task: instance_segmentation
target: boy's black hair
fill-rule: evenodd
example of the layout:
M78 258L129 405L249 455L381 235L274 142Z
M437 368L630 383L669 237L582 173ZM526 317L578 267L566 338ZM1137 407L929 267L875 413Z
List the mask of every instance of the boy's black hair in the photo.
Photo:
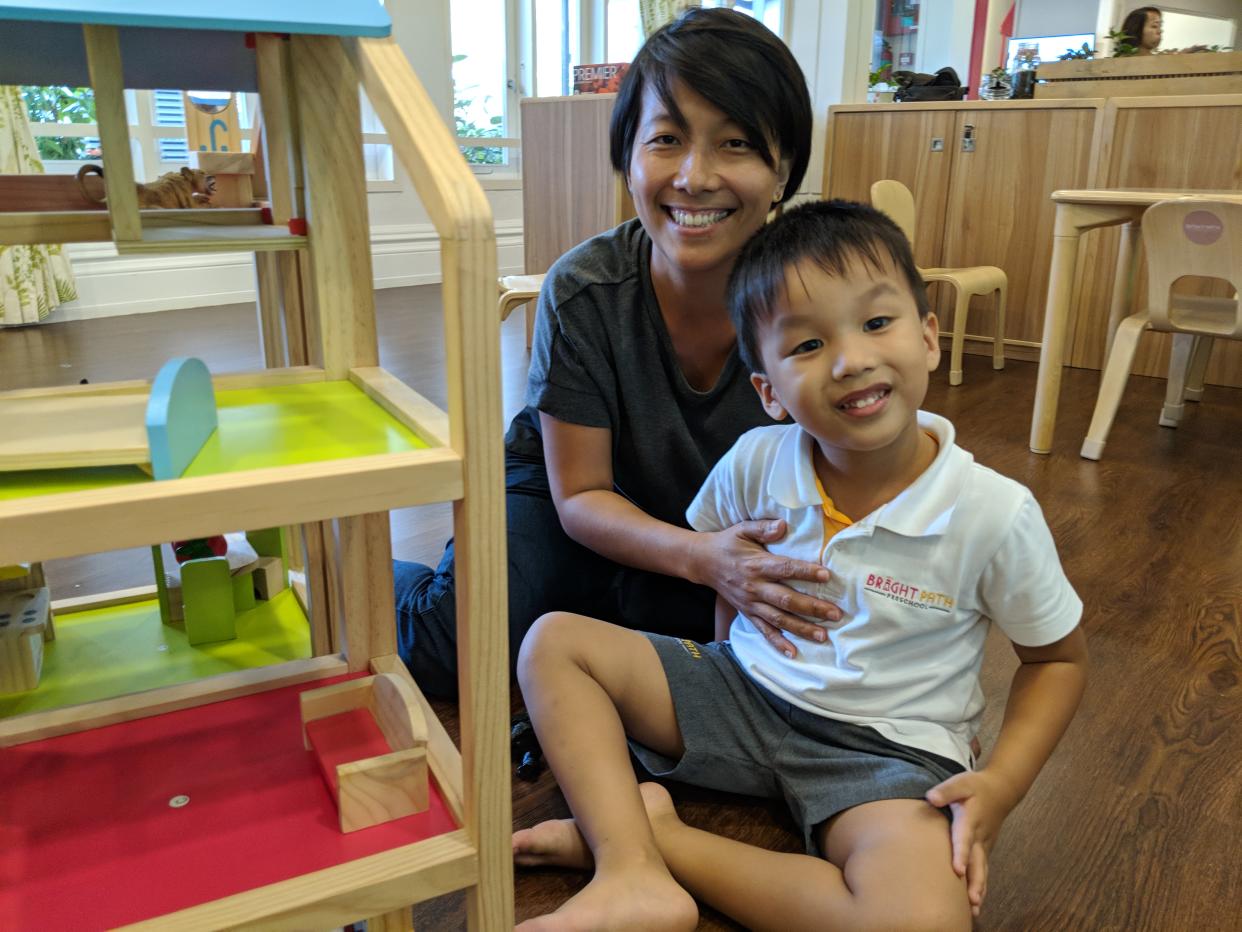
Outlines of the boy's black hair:
M791 172L781 197L782 202L795 194L806 170L811 148L813 117L808 89L802 71L787 46L758 20L725 8L692 8L651 35L639 51L623 79L610 120L610 154L613 167L628 179L630 159L641 115L643 93L649 82L675 121L685 124L672 96L672 84L678 80L723 112L744 131L747 139L774 171L778 166L770 150L774 142L781 158L791 159Z
M1141 48L1143 34L1149 12L1162 15L1160 10L1153 6L1143 6L1130 11L1125 18L1119 31L1125 35L1130 45L1137 49Z
M907 283L914 298L920 318L927 318L929 307L925 286L914 260L909 242L892 218L869 205L841 200L800 204L760 230L745 245L732 270L727 289L727 301L738 338L740 357L752 372L764 372L758 337L759 326L772 318L777 303L785 298L788 270L805 259L812 262L832 276L843 276L852 259L860 259L877 272L884 267L886 257L890 259Z

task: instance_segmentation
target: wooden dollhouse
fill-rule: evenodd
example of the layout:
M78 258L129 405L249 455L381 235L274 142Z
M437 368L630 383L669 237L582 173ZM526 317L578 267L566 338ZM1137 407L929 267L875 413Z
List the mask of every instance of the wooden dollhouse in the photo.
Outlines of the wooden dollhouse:
M303 554L309 656L163 685L114 678L102 699L0 717L0 914L11 927L329 928L368 918L372 928L410 929L410 903L462 889L472 929L507 929L513 922L502 442L494 225L489 206L444 123L393 40L384 8L375 2L224 0L197 9L146 0L0 2L0 83L91 85L104 157L107 210L0 210L0 244L112 241L120 253L250 251L255 255L265 371L212 378L219 415L218 429L179 477L157 480L133 467L112 465L0 472L0 567L255 528L290 528ZM359 111L359 86L370 99L441 238L449 410L440 410L379 366ZM125 88L211 88L258 92L263 122L261 161L271 208L143 210L136 199L123 93ZM452 500L457 547L461 746L459 754L396 654L388 511L394 508ZM147 395L151 384L134 381L5 392L0 406L10 421L46 431L54 421L21 417L55 398L66 411L109 397ZM322 724L336 713L377 726L358 746L378 750L361 784L341 777L361 769L312 749L349 723ZM58 657L72 656L72 613L152 596L121 592L83 604L56 606ZM384 811L393 780L377 791L365 781L396 760L415 804ZM97 654L75 674L108 680L109 656ZM348 820L336 797L361 794Z

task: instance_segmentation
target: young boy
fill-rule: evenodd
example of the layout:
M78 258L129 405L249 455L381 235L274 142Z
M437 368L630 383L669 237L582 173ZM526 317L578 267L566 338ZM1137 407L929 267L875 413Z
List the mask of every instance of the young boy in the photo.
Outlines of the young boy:
M825 565L830 581L796 585L844 610L840 622L819 621L823 638L767 641L745 616L732 617L727 639L707 645L630 631L564 612L544 616L523 642L518 675L541 745L575 817L514 834L517 862L595 868L592 882L557 912L523 926L531 929L694 928L697 897L750 928L968 928L986 893L987 855L1006 816L1026 793L1074 714L1085 683L1086 648L1078 623L1082 605L1064 575L1039 507L1024 487L977 464L955 442L950 422L918 410L939 359L938 328L907 242L889 218L866 206L830 201L797 208L756 234L739 258L728 290L741 353L768 414L795 422L750 430L715 467L687 513L692 527L709 532L749 519L784 519L789 531L770 551ZM654 784L637 785L628 758L626 739L654 774L721 790L784 798L804 831L809 856L765 851L689 827L678 819L666 791ZM1021 662L1011 687L1003 725L988 763L976 771L970 746L984 705L978 677L989 618L1008 635Z

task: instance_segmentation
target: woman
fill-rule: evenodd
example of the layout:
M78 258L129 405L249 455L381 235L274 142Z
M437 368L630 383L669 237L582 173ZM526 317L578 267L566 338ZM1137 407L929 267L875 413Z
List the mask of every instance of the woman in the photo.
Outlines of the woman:
M1122 24L1120 31L1125 37L1125 41L1134 48L1137 55L1153 55L1162 38L1162 13L1157 7L1146 6L1135 9L1128 14Z
M822 566L774 558L762 546L785 534L783 523L749 522L712 535L688 530L683 513L711 467L745 430L768 422L740 360L723 293L734 261L747 239L764 224L770 211L797 191L809 158L813 115L803 75L786 46L759 22L724 9L692 9L654 34L636 56L618 94L610 128L612 165L625 176L639 217L576 247L552 266L541 293L526 408L513 420L506 438L510 651L512 661L529 626L547 610L577 611L649 631L662 619L677 619L670 634L704 641L712 638L715 590L761 625L773 643L791 649L780 630L811 638L823 630L796 615L838 619L839 609L784 586L785 579L827 580ZM457 685L452 541L437 569L397 561L394 567L400 653L421 686L432 694L453 695Z

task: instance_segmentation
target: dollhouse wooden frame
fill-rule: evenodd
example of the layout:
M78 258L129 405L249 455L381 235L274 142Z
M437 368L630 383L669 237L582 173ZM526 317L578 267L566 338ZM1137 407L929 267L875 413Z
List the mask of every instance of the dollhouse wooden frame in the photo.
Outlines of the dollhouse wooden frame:
M464 889L471 929L509 928L513 920L508 749L509 685L498 319L495 315L496 249L491 209L435 107L393 39L382 7L315 0L293 4L221 0L207 14L156 12L152 3L0 3L0 27L21 51L4 67L6 83L69 83L37 64L59 47L54 70L63 73L80 50L94 92L106 170L107 210L0 212L0 243L112 241L120 252L254 251L266 371L214 377L215 390L350 383L421 441L422 448L0 499L0 564L45 560L248 528L299 525L304 529L314 657L0 721L0 747L11 747L347 674L392 674L407 682L428 725L426 763L458 827L455 831L148 919L141 926L318 928L369 918L386 928L410 928L410 903ZM216 46L228 51L214 58L230 90L258 90L263 120L263 162L271 209L140 210L135 196L123 88L205 86L198 69ZM379 366L359 113L359 84L365 90L441 239L448 403L444 412ZM461 752L456 749L396 654L389 509L452 500L456 543ZM0 404L18 412L25 400L145 393L146 381L4 392Z

